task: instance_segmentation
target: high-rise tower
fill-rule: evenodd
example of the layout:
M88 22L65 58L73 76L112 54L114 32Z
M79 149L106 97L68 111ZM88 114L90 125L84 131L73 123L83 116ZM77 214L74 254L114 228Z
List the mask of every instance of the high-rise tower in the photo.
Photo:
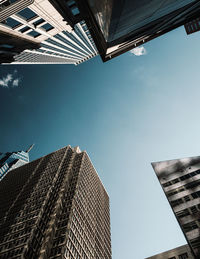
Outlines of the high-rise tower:
M152 163L154 170L170 204L173 211L184 234L187 241L196 259L200 259L200 157L195 157L187 158L165 161Z
M31 259L42 258L89 259L111 259L110 221L109 208L109 198L86 152L81 152L78 147L74 148L68 146L27 164L7 174L0 184L0 258L24 258Z
M4 153L0 153L0 182L6 174L11 170L23 165L29 162L29 153L31 149L32 149L34 145L32 145L27 149L29 150L24 151L10 152Z

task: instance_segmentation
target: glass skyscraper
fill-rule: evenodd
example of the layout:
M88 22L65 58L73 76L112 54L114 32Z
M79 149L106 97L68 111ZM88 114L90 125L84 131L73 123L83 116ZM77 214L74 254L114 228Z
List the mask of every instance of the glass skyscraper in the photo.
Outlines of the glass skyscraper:
M184 24L198 17L200 12L200 2L196 0L142 0L138 1L128 0L125 1L121 0L76 0L83 15L85 14L85 19L87 24L91 31L92 36L98 49L99 53L104 61L106 61L138 46Z
M30 259L43 258L54 259L58 258L69 259L111 259L111 245L110 222L109 197L89 157L85 151L81 152L78 147L74 148L68 146L15 169L7 174L0 183L0 258L9 259L19 258Z
M3 178L9 171L21 166L29 162L29 153L33 146L33 145L26 151L20 151L14 152L0 153L0 182Z

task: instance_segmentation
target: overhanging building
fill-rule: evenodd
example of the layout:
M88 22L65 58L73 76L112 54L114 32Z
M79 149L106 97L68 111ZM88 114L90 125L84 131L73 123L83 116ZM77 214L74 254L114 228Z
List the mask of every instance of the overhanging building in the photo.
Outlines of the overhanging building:
M195 258L198 259L200 258L200 157L195 157L179 159L152 163L155 172L168 200L179 224Z
M72 24L64 19L61 13L52 5L51 1L45 0L9 0L5 1L0 1L0 63L25 64L79 64L97 55L98 53L96 47L86 24L83 19L77 21L76 24ZM76 17L77 13L70 9L70 15ZM70 6L71 1L68 1Z
M154 0L150 1L144 0L137 1L129 0L76 0L80 13L84 18L98 49L99 53L104 61L108 60L149 41L191 21L200 16L200 1L196 0ZM64 0L58 0L58 2L64 2Z
M28 259L45 258L51 259L56 258L75 259L111 259L110 219L109 206L109 198L86 152L81 152L78 147L74 148L68 146L18 168L8 173L0 183L0 258L24 258Z

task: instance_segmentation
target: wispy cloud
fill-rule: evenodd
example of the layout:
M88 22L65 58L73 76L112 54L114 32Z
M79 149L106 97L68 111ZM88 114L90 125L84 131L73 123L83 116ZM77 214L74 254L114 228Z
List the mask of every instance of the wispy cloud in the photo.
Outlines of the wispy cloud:
M130 52L136 56L140 56L148 54L147 53L146 49L142 46L141 47L137 47L131 50Z
M18 87L21 80L17 73L18 73L16 69L15 69L13 73L8 73L7 75L0 79L0 86L4 88L17 87Z

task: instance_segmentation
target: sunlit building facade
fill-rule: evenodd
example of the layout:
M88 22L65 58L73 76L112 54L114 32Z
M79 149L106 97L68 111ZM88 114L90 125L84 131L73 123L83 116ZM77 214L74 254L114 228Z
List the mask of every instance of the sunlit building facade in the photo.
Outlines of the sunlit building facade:
M183 25L199 16L200 12L200 2L197 0L154 0L150 1L142 0L138 1L128 0L124 1L114 0L76 0L82 15L85 16L85 20L91 32L93 38L103 61L106 61L136 47L176 28ZM57 0L61 2L65 0Z
M192 158L187 158L165 161L152 163L152 165L165 194L178 221L179 224L195 258L198 259L200 258L200 157L190 157Z
M194 259L194 256L192 255L190 247L188 245L184 245L179 247L178 247L174 249L172 249L168 251L155 255L147 258L145 259Z
M8 173L0 183L0 258L24 258L28 259L45 258L51 259L56 258L75 259L111 259L110 213L109 210L109 197L99 177L86 152L81 152L78 147L74 148L68 146L61 149L18 168Z
M85 21L83 19L79 19L76 24L71 25L70 21L66 21L59 11L52 5L51 1L45 0L8 0L6 1L0 2L0 36L2 35L0 42L0 57L3 56L1 63L24 64L79 64L97 55L98 53ZM71 16L75 17L77 15L71 8Z
M0 153L0 182L3 178L8 172L29 162L29 153L33 146L34 145L30 146L28 150L24 151L10 152L4 153Z

